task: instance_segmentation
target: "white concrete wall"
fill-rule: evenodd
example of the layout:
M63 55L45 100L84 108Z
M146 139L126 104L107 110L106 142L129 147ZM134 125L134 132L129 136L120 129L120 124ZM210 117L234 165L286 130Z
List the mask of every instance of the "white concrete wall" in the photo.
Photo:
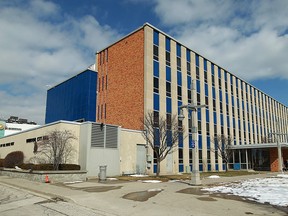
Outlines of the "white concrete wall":
M141 131L130 130L126 129L121 129L120 142L120 173L123 174L129 174L136 173L137 150L137 144L146 144L145 140L142 136ZM152 172L153 174L153 169Z
M14 146L0 147L0 158L5 158L8 153L15 151L22 151L24 154L24 160L26 163L30 159L36 155L33 153L34 147L34 142L26 143L26 140L32 138L42 137L46 135L50 132L56 129L61 130L69 130L73 133L76 138L76 140L72 141L72 145L75 151L73 157L69 163L73 163L78 164L79 144L79 133L80 125L79 123L57 122L59 123L54 123L40 127L32 129L22 132L4 137L0 139L0 144L4 144L13 142Z

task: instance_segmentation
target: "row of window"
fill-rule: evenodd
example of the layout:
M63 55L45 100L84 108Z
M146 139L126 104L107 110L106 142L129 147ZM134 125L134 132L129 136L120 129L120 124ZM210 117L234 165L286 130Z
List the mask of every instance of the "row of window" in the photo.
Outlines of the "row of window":
M251 140L255 137L255 140L260 139L255 132L263 134L264 131L263 126L263 120L256 117L261 116L260 109L264 110L266 105L267 109L270 104L264 103L268 100L272 101L270 98L247 84L231 74L230 75L231 94L228 90L228 72L218 67L219 91L220 103L219 101L221 115L218 124L221 123L221 133L224 134L223 112L226 104L227 119L227 132L230 136L230 127L233 127L234 140L235 138L235 114L236 114L240 120L240 112L239 104L242 97L247 101L247 106L242 107L242 117L244 122L248 112L252 113L252 119L248 119L247 131L244 123L242 127L239 119L238 123L239 127L239 134L240 142L245 143L248 136ZM157 65L156 70L154 69L154 110L157 110L159 116L159 38L159 34L156 30L154 33L154 43L153 47L154 59L154 66ZM166 37L166 49L165 53L166 67L166 112L171 112L171 105L172 101L171 96L171 49L170 38ZM177 95L178 107L182 104L182 71L181 47L180 43L176 43L176 55L177 77ZM191 103L191 84L192 80L190 76L191 74L191 51L186 48L187 84L188 103ZM197 84L197 103L200 104L200 66L199 55L195 54L195 68ZM205 102L208 106L208 98L209 93L208 90L208 86L209 74L207 66L207 61L205 58L203 62L204 72ZM211 62L211 71L213 106L213 111L216 111L215 75L215 65ZM179 156L179 171L183 160L183 144L179 141ZM206 118L207 135L209 135L209 111L205 110L208 114L208 118ZM208 141L207 147L208 163L210 163L210 144ZM226 99L226 103L222 102L222 90L227 93L223 94ZM242 142L241 137L242 132L243 128L246 136ZM215 127L214 128L215 135L217 132L217 128L216 126L217 122L214 118ZM230 126L229 116L234 118L233 123ZM256 119L254 128L254 124L250 127L250 121L254 120ZM192 162L192 149L189 158L190 165ZM190 146L190 140L192 141L192 135L191 138L189 134L189 148ZM252 104L255 104L255 111L253 111ZM189 124L189 133L191 130L191 124ZM234 109L236 102L237 104L237 110ZM218 154L215 159L218 163ZM271 104L276 103L273 99ZM202 152L198 152L201 156L202 159ZM201 122L200 124L200 135L201 133ZM258 125L262 125L259 130ZM232 109L228 108L232 105ZM252 108L248 105L249 102ZM263 94L263 98L261 101L262 96ZM259 105L259 112L258 109L258 105ZM267 117L268 112L266 112Z
M0 147L5 147L14 146L14 142L8 142L10 143L0 144Z
M26 139L26 143L39 142L40 141L47 140L50 138L47 136L41 136L39 137L35 138L37 137L31 138Z
M230 76L230 81L231 89L233 89L233 83L235 86L236 92L236 96L239 97L238 92L238 86L241 91L241 95L245 96L244 95L244 89L246 92L246 100L248 100L248 92L252 96L254 92L254 97L259 99L263 96L263 105L267 99L271 100L278 103L268 96L262 93L258 90L248 84L244 81L241 80L228 72L224 70L223 75L225 86L225 91L229 90L228 89L228 73ZM170 57L171 45L171 38L166 37L165 41L166 55L166 65L170 67L170 63L171 55ZM176 52L177 70L181 71L181 45L178 43L176 43ZM154 29L154 34L153 38L155 50L155 56L159 56L159 32ZM191 50L187 49L186 50L187 72L189 76L191 73ZM200 57L197 53L195 56L196 74L196 79L200 79L199 71L200 63ZM207 62L208 60L204 58L203 60L204 76L204 82L208 83L207 82L208 76L207 78L208 69ZM222 86L222 79L221 81L222 73L222 69L218 67L219 88L223 87ZM215 74L214 69L215 65L211 62L211 67L212 85L214 85L214 76ZM160 59L154 59L158 61ZM266 100L264 99L266 96ZM235 81L234 78L235 77Z
M159 94L159 62L154 62L154 66L156 66L157 70L154 70L158 77L156 79L154 76L154 92ZM178 68L177 76L181 75L181 59L178 57L181 57L181 53L180 44L177 43L177 70ZM171 68L169 67L170 63L170 45L166 47L166 74L170 72L171 75ZM171 79L170 82L166 80L166 96L171 98ZM158 60L158 55L159 55L158 51L159 39L157 39L154 45L154 51L155 60ZM178 100L182 100L182 87L178 81L177 92L177 96ZM200 79L199 78L199 55L196 55L196 78ZM204 73L204 81L207 82L207 60L204 58L204 70L206 73ZM189 71L191 67L190 62L190 51L187 50L187 62L189 66ZM227 76L228 72L224 71L225 85L225 90L227 93ZM188 98L188 103L191 103L191 91L187 90ZM214 64L211 65L212 77L212 81L214 80ZM207 84L205 84L205 96L208 96L208 91ZM221 70L222 69L218 68L218 74L221 79ZM233 75L230 76L231 85L232 87L233 79ZM219 79L219 87L221 90L221 84L223 80ZM208 97L205 97L205 102L208 106ZM197 95L198 103L200 103L200 95ZM220 101L222 101L222 95L220 90L219 97L220 95ZM238 93L238 89L236 89L236 97L239 97ZM246 91L246 99L248 102L248 93ZM220 105L220 112L223 113L223 109ZM238 85L238 78L236 81L236 88ZM248 91L248 84L246 85L246 90ZM232 105L234 105L234 101L232 97ZM240 91L241 95L243 95L243 90ZM170 42L170 40L166 40L166 43ZM189 76L187 81L191 80ZM252 86L250 94L252 95ZM264 108L264 99L262 102ZM246 84L242 81L243 86ZM235 110L232 109L233 115ZM253 100L249 100L250 104ZM238 115L240 119L240 115L238 111ZM228 104L227 95L226 100ZM214 92L214 98L216 97ZM215 105L213 108L216 109ZM177 80L182 80L181 78ZM241 84L240 87L242 90ZM239 103L239 100L236 101ZM256 96L256 89L255 94ZM189 87L189 82L188 85ZM244 119L244 114L243 117Z
M108 62L108 49L103 50L105 51L100 52L99 59L99 61L100 65L105 64L103 63Z

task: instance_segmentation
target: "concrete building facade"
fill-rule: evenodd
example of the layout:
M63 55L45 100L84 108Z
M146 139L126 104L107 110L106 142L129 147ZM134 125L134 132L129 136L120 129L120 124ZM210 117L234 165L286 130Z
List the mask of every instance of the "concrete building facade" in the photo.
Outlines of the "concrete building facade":
M5 158L6 155L14 151L22 151L24 154L24 162L26 163L36 161L32 158L40 156L41 152L34 153L34 148L35 144L39 145L43 139L43 138L48 136L50 132L56 130L61 131L68 130L74 135L76 139L72 141L73 153L67 163L78 164L81 166L81 170L87 170L87 177L97 177L99 172L99 166L107 166L107 176L115 176L125 174L146 173L146 154L145 141L141 134L141 131L138 131L126 129L113 125L103 125L93 122L86 122L82 123L65 121L58 121L49 124L0 138L0 158ZM139 147L142 147L145 151L138 151Z
M275 161L271 161L273 152L270 147L268 153L262 148L254 144L267 143L269 132L284 134L277 137L283 148L287 142L288 124L288 108L263 92L220 66L197 53L165 33L151 25L146 23L141 27L125 37L96 53L96 68L98 76L97 122L120 125L126 128L143 130L140 119L149 111L153 111L156 116L170 116L174 114L179 114L180 105L190 104L194 100L199 104L207 104L207 109L199 109L197 115L198 129L199 171L220 171L226 169L221 158L213 151L214 145L212 138L220 134L232 137L235 150L233 158L230 162L233 169L252 169L256 167L260 169L275 169L272 165ZM190 115L186 113L187 118L184 119L183 124L187 129L187 138L183 142L179 142L178 149L164 161L162 169L164 173L171 173L184 172L192 168L192 139L190 119ZM192 80L196 80L197 97L192 99ZM256 164L254 159L258 157L267 160L266 165ZM255 148L245 148L246 145L253 145ZM274 136L274 148L276 148L276 140ZM263 152L267 153L264 158Z

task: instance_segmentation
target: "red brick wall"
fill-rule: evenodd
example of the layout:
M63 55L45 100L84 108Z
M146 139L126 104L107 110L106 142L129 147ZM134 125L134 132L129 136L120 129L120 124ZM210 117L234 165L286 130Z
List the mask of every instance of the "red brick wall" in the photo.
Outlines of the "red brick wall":
M272 172L278 172L278 153L277 148L271 148L270 151L270 167Z
M98 92L97 107L99 115L97 118L97 122L101 122L109 124L114 124L119 125L125 128L134 129L141 129L141 123L140 119L143 118L144 112L144 29L141 29L111 46L107 50L103 51L98 56L98 76L100 79L100 88ZM104 90L102 87L102 78L104 78ZM106 87L106 74L107 76L107 90ZM106 105L106 119L105 116L105 103ZM106 61L107 53L108 55L108 61ZM98 88L99 86L99 78L98 80ZM99 60L102 56L102 61Z

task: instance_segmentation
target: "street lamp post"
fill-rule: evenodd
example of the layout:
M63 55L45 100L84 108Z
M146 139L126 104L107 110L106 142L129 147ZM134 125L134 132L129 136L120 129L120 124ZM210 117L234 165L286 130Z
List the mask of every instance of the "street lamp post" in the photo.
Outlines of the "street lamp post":
M181 122L185 117L183 113L183 109L187 109L189 115L189 110L193 111L192 112L191 114L192 128L192 140L194 141L194 145L195 145L192 151L192 162L193 162L192 166L191 181L191 185L201 185L201 182L199 170L199 156L198 141L198 137L197 118L197 109L207 107L207 105L197 105L197 102L195 101L196 97L196 80L193 80L192 83L192 104L184 105L180 106L180 113L178 117L178 118Z

